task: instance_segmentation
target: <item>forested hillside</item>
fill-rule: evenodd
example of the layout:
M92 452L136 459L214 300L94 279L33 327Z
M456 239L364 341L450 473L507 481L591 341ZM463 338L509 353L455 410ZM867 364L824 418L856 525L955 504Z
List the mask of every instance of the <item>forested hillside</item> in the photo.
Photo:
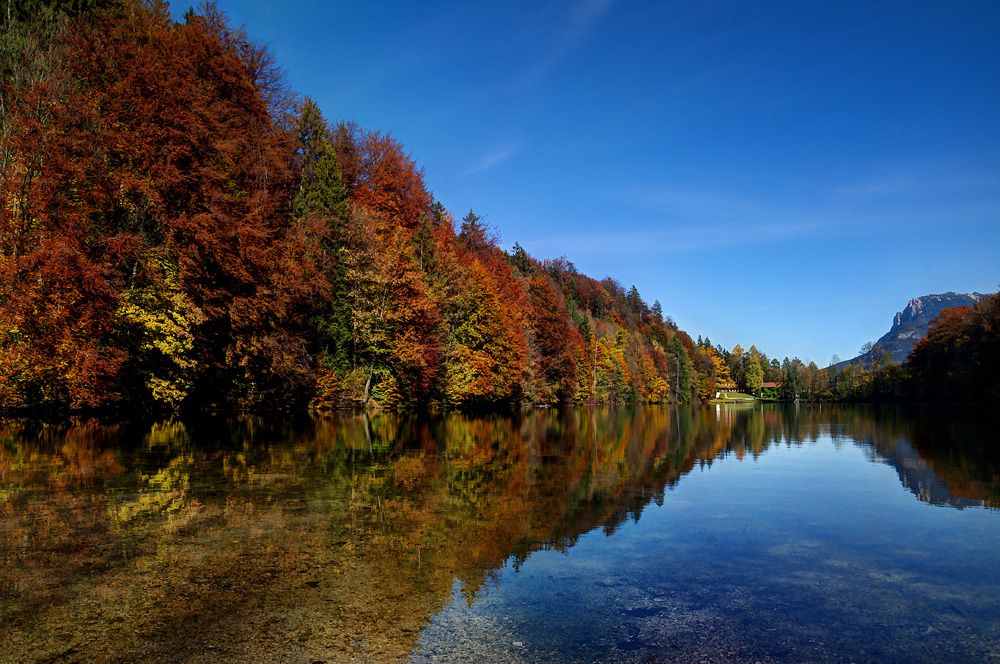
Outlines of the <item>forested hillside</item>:
M970 306L963 306L943 310L932 324L927 334L916 346L904 366L910 382L911 396L916 399L927 400L995 402L1000 399L1000 292L982 299Z
M911 299L903 310L896 313L889 331L872 345L877 349L888 353L888 359L897 364L902 364L907 360L917 343L926 336L931 323L935 319L946 309L964 306L971 306L987 297L980 293L961 294L950 292L950 293L925 295ZM860 363L867 366L869 358L865 355L861 355L839 363L838 370L850 363Z
M434 198L418 166L393 135L326 118L314 102L291 91L272 55L209 3L176 23L163 2L37 0L12 6L3 18L0 163L0 405L92 407L134 403L147 407L196 407L492 406L522 403L686 401L710 395L731 372L709 343L696 344L660 310L609 277L600 281L578 273L567 259L538 260L519 247L503 252L495 232L471 211L458 220Z

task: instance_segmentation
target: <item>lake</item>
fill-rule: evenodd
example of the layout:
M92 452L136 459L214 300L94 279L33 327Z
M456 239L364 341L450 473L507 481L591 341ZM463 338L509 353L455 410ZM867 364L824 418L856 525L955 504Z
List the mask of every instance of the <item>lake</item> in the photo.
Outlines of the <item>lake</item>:
M954 407L757 406L538 409L507 416L362 414L202 416L128 421L0 418L0 662L689 662L1000 662L1000 421L992 414Z

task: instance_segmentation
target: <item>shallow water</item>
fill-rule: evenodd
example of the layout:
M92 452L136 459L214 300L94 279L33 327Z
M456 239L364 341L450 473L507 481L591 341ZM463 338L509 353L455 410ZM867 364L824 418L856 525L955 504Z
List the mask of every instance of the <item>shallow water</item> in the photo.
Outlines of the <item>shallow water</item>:
M0 644L0 662L404 661L645 662L1000 662L1000 469L996 422L980 413L952 409L784 408L740 407L538 410L511 417L361 415L290 419L242 416L142 422L0 420Z

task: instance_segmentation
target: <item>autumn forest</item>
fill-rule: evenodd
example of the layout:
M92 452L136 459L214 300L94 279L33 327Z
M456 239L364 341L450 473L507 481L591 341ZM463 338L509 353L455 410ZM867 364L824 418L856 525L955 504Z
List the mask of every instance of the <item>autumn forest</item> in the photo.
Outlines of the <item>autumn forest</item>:
M35 0L6 6L0 56L0 189L0 405L87 408L133 404L148 408L504 407L520 404L688 402L710 398L724 385L756 392L773 382L775 398L844 399L972 399L998 397L998 297L944 314L902 368L873 353L866 364L822 369L795 359L778 362L754 348L727 350L681 331L658 302L646 303L636 288L580 274L567 258L538 259L516 244L507 252L500 247L498 233L475 211L454 214L435 199L419 165L392 134L329 118L314 102L290 89L273 55L208 2L176 23L162 1Z

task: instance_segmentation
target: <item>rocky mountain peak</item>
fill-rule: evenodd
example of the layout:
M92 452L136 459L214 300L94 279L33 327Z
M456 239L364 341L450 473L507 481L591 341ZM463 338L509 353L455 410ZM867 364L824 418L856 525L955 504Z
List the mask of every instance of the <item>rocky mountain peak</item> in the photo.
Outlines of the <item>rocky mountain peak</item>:
M916 343L925 336L932 320L938 316L942 310L953 307L970 306L984 298L982 293L961 294L949 292L942 294L930 294L911 299L903 310L896 313L890 331L878 340L876 345L891 352L894 362L901 363L906 360Z
M914 347L927 333L931 322L945 309L962 306L970 306L988 296L980 293L962 294L951 292L941 294L930 294L911 299L903 310L896 313L890 330L876 342L875 346L889 351L893 362L901 364L908 358ZM858 356L839 365L858 362L868 364L868 356Z

